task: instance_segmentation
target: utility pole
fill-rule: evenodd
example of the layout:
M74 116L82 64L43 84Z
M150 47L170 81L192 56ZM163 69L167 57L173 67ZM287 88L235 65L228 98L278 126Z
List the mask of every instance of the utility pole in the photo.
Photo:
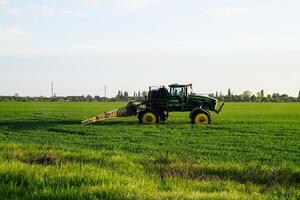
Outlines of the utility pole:
M54 96L53 86L53 82L51 82L51 98L55 97Z

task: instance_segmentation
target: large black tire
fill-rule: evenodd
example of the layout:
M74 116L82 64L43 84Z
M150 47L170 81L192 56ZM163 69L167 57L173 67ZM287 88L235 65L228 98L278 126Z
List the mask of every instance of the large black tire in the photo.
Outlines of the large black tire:
M202 125L211 124L211 117L209 112L205 110L199 109L192 111L191 116L191 123L193 124Z
M139 123L144 124L152 124L159 123L159 119L158 115L154 112L149 110L146 110L144 111L140 113L139 113L138 117L139 119Z

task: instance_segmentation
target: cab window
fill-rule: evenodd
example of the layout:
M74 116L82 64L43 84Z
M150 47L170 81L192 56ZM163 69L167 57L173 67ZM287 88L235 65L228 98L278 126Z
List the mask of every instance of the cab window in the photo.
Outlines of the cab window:
M184 96L184 88L182 87L175 87L171 88L170 94L172 95L170 96Z

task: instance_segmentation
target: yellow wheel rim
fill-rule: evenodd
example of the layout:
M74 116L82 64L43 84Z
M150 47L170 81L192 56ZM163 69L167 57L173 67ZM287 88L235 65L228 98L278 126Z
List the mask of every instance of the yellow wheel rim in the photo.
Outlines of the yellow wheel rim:
M150 124L156 123L156 117L153 113L149 112L145 113L142 117L142 123L149 124Z
M203 113L200 113L196 115L195 120L195 124L200 124L198 125L207 124L209 123L209 118L207 114Z

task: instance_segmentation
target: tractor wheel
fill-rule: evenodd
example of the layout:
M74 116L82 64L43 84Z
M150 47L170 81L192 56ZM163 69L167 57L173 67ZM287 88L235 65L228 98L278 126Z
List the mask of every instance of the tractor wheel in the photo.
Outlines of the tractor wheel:
M156 114L150 111L145 111L147 112L144 112L140 115L139 120L140 123L147 124L154 124L159 122L158 117L155 115Z
M211 123L211 119L210 115L206 112L202 111L197 111L199 112L195 112L192 117L191 119L192 123L192 124L201 125L209 124Z

